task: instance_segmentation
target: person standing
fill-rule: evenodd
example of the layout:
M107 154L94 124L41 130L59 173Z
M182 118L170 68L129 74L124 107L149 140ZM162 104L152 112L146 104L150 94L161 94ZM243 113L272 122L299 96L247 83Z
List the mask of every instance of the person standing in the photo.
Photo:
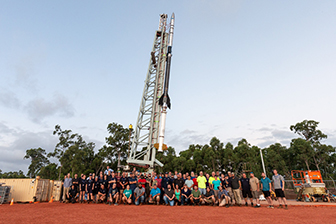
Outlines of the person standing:
M64 185L63 183L64 188L63 193L63 203L66 202L67 194L68 196L70 188L72 185L72 178L70 177L70 173L68 173L66 178L64 180Z
M199 191L202 192L200 193L204 195L206 192L206 186L207 180L205 176L203 176L203 172L201 171L200 170L200 174L197 178L197 180Z
M80 188L80 203L83 203L85 199L86 185L86 176L83 174L81 177L80 182L79 180Z
M256 177L255 177L253 172L251 172L250 175L250 185L253 198L252 200L255 199L256 201L256 206L254 207L258 208L260 207L259 194L260 187L259 186L259 179Z
M267 178L265 173L261 173L262 177L260 180L261 188L265 198L266 198L267 201L269 205L268 204L268 208L274 208L273 203L273 202L270 196L271 182L269 178L268 177Z
M215 175L215 179L213 180L212 181L212 185L214 193L216 200L218 199L218 195L219 187L221 184L221 182L217 175Z
M79 191L79 183L80 179L79 179L77 174L75 174L74 178L72 180L72 185L74 185L77 191L78 193Z
M275 192L276 196L277 197L279 202L279 207L277 208L283 208L282 202L285 206L285 209L288 209L286 200L284 192L284 188L285 184L283 176L278 174L277 170L273 170L274 175L273 175L272 179L273 183L273 188Z
M93 194L94 184L94 180L92 180L92 174L90 174L89 177L89 179L87 179L86 184L86 190L88 198L88 203L93 200Z
M253 199L251 191L250 181L249 177L248 179L245 173L243 173L242 176L241 180L240 178L241 186L242 194L245 201L245 206L248 206L247 197L250 199L251 206L253 206Z
M241 206L241 199L240 195L241 183L239 179L235 175L233 171L231 174L231 181L232 189L235 200L236 205Z
M194 182L192 181L190 175L189 177L188 175L187 180L185 180L185 185L187 185L188 189L191 190L193 189Z
M182 178L181 179L181 174L177 174L177 177L174 181L173 187L175 190L177 185L178 185L178 189L182 189L184 185L184 182Z
M234 197L232 189L232 184L231 179L232 181L232 175L230 171L228 171L227 176L226 174L225 178L227 181L227 185L226 190L228 191L230 198L231 202L231 206L232 205Z

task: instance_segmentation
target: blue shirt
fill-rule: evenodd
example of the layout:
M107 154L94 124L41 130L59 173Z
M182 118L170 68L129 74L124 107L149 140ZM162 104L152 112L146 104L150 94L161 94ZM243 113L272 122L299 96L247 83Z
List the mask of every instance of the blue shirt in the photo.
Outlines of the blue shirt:
M158 188L154 189L156 188L152 188L150 192L150 195L155 196L157 194L161 193L160 189Z
M72 183L72 178L66 178L64 181L64 187L66 188L71 187Z
M214 190L218 190L219 185L220 187L221 182L218 178L217 180L213 180L212 182L214 189Z
M269 191L270 189L269 185L271 182L269 178L267 177L263 178L262 179L261 177L260 182L262 185L262 191Z

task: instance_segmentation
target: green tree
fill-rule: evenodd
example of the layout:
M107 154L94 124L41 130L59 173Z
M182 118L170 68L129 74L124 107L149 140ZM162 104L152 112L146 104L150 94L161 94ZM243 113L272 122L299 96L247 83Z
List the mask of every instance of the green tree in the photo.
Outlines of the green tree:
M106 145L99 150L101 156L105 158L103 159L112 162L110 163L115 163L118 159L119 155L120 157L121 165L125 165L128 154L129 142L129 134L130 130L129 128L125 128L121 125L116 123L110 123L107 128L108 131L110 135L106 138Z
M43 179L47 179L56 180L58 177L59 169L58 165L54 163L51 163L46 166L42 167L39 173L37 174Z
M26 150L26 154L24 157L24 159L31 159L31 163L28 169L28 175L31 177L36 177L37 173L41 170L42 167L50 163L47 157L46 156L46 152L44 149L40 148L31 148L33 149Z

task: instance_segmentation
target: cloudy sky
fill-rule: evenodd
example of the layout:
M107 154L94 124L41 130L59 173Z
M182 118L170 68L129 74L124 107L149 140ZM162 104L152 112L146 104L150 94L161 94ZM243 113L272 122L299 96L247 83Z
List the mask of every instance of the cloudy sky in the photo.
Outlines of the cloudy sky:
M187 149L189 144L207 144L214 135L225 143L230 142L234 144L243 137L252 144L263 148L277 141L287 146L295 135L289 131L289 126L305 119L320 121L320 129L329 136L325 143L336 146L336 97L336 1L230 1L226 0L152 1L43 1L0 1L0 169L6 171L22 169L25 173L31 161L23 160L26 149L41 147L51 152L58 140L52 133L56 124L80 134L88 141L94 141L99 149L105 142L107 123L118 122L126 127L136 122L144 82L155 32L158 26L159 14L175 12L176 18L170 88L172 107L167 116L166 142L178 151Z

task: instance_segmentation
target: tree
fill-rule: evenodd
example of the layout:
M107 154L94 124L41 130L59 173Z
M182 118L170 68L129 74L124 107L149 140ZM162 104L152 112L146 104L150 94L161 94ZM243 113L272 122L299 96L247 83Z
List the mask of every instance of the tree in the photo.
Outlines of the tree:
M121 125L116 123L110 123L107 128L108 131L110 135L105 139L107 144L102 148L99 150L100 154L101 155L105 157L104 159L106 159L112 163L116 162L118 158L119 154L121 163L126 164L127 154L128 156L129 140L129 132L130 132L129 128L125 128Z
M36 175L40 170L42 167L50 163L46 156L46 152L44 149L40 148L31 148L33 149L26 150L26 154L24 157L24 159L31 159L31 163L28 170L28 175L30 175L30 177L36 177Z
M58 135L59 139L59 141L55 147L54 152L48 154L48 157L54 157L58 159L59 161L63 156L64 152L73 144L73 140L76 136L76 134L71 134L72 131L70 130L65 130L63 131L60 126L61 125L56 125L55 128L54 132L53 130L53 135ZM59 175L58 179L60 180L62 171L62 163L59 169Z
M43 179L47 179L56 180L58 177L59 168L57 164L53 163L51 163L46 166L42 167L39 173L37 174Z

